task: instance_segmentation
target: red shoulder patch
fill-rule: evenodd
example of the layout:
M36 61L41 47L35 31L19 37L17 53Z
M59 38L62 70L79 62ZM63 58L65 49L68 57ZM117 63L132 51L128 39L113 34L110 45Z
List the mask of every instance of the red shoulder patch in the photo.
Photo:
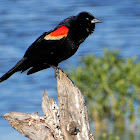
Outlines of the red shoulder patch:
M52 32L44 37L45 40L59 40L63 38L63 37L67 37L69 29L65 26L62 26L60 27L56 30Z

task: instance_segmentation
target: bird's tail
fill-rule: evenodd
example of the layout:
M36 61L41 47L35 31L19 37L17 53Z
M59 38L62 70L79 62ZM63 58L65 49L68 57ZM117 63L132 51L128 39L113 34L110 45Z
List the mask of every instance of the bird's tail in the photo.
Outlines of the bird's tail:
M26 59L27 58L22 58L16 65L5 74L0 78L0 83L4 81L5 80L6 80L12 75L16 72L21 70L23 62L24 63Z

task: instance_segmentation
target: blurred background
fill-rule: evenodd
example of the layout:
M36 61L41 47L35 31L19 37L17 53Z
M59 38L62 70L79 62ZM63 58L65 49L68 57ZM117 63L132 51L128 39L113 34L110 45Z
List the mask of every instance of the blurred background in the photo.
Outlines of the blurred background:
M68 17L77 14L82 11L87 11L93 14L97 18L103 22L102 24L97 24L94 34L87 38L85 42L80 47L76 54L69 59L61 63L60 66L64 71L69 71L70 75L79 87L84 83L80 83L80 79L76 79L70 67L74 67L75 73L78 72L76 67L84 63L85 67L84 67L87 72L86 66L87 62L93 60L100 63L95 66L99 68L104 64L108 67L112 66L117 68L117 65L121 69L125 64L129 66L121 74L121 70L118 74L121 82L117 84L115 83L116 79L112 82L118 86L112 86L111 93L105 92L101 89L101 93L104 93L108 98L102 107L102 100L98 101L99 97L95 97L98 93L97 83L96 79L92 79L94 82L93 93L95 89L97 94L87 96L85 89L81 89L85 95L85 96L89 110L92 132L96 139L125 140L140 140L140 117L139 100L140 94L139 90L140 68L139 62L140 58L140 0L109 0L105 1L101 0L82 0L78 1L74 0L68 1L62 1L54 0L50 1L44 0L41 1L37 0L19 0L21 1L13 0L1 0L0 3L0 76L1 76L17 63L23 56L26 50L32 42L44 32L53 29L59 22ZM3 114L10 112L21 112L32 113L39 112L39 115L43 115L41 107L42 94L42 90L45 89L49 96L57 101L56 80L54 74L54 70L51 68L27 77L26 73L16 73L6 81L0 84L0 140L27 140L9 125L8 121L3 119ZM119 105L115 106L115 110L111 110L114 106L105 106L112 99L110 95L115 92L116 93L122 93L115 102L123 101ZM123 117L123 127L117 129L116 126L118 120L122 120ZM104 109L99 113L94 107L92 112L92 106L100 105L99 109ZM103 82L99 80L104 78L100 74L98 82ZM130 106L124 110L118 110L128 106ZM119 91L120 87L126 91ZM136 60L130 58L137 56ZM79 63L79 58L86 58L80 61ZM125 81L126 82L131 81L126 86ZM91 55L87 58L84 57L90 54ZM123 102L124 95L126 103ZM130 76L126 76L129 71ZM107 47L107 51L103 50ZM105 59L108 55L109 59ZM107 87L111 87L109 83ZM108 66L109 61L111 65ZM134 79L138 77L137 81ZM107 114L110 118L108 120ZM94 65L92 71L94 71ZM81 74L84 74L80 70ZM95 72L94 75L98 75ZM109 78L113 77L113 74ZM89 94L92 94L91 90ZM111 117L112 113L114 117ZM120 52L117 51L119 48ZM128 90L133 92L128 92Z

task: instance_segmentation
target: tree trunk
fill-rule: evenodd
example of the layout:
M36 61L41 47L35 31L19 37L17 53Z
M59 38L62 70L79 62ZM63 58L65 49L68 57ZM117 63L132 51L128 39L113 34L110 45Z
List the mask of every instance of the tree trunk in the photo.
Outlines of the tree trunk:
M58 96L59 108L56 103L53 99L48 97L47 93L43 90L42 107L44 114L44 116L39 116L38 113L33 114L14 112L10 113L6 113L4 116L5 119L8 120L11 126L22 134L22 135L27 137L32 140L94 140L93 136L90 132L90 128L89 126L87 110L85 104L84 98L80 91L74 84L71 80L61 69L57 69L56 72L57 86Z

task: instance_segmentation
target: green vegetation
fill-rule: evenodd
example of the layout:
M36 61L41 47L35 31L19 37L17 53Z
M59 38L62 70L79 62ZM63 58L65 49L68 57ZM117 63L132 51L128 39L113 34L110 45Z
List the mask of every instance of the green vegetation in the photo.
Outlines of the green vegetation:
M95 131L96 135L100 135L99 132L105 132L109 129L108 128L110 121L113 126L112 130L113 129L118 128L122 131L125 126L125 122L126 118L130 122L134 121L136 117L136 113L134 111L134 103L137 104L140 99L140 63L136 63L136 58L126 58L120 57L119 52L120 51L113 51L105 50L104 55L101 57L97 57L93 55L89 55L85 57L80 60L80 64L81 65L76 68L77 69L73 68L68 72L71 78L80 89L82 93L83 93L85 97L90 119L94 123L95 127ZM118 137L115 139L119 139Z

